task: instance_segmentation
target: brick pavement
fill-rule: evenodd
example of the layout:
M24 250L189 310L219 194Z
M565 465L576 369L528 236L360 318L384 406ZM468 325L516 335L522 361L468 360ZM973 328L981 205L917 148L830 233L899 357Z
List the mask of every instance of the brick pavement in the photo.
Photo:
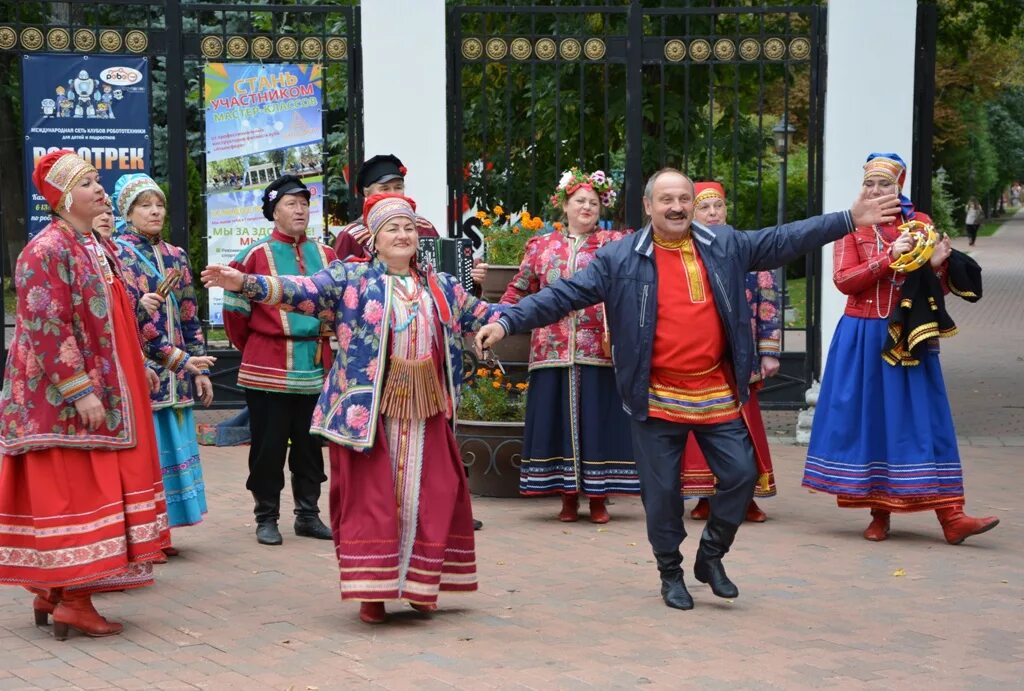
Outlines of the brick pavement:
M743 594L733 603L714 598L705 586L691 585L698 605L692 613L669 610L660 602L656 570L644 537L642 510L637 499L617 499L608 526L555 523L557 501L476 499L475 512L487 525L477 537L481 590L475 594L442 596L441 611L430 620L400 609L386 626L370 627L357 622L354 605L339 602L331 545L286 534L284 547L257 546L244 486L245 448L203 449L211 512L204 525L175 532L184 555L159 568L156 587L97 597L102 612L126 624L124 635L108 639L53 640L49 630L32 626L29 595L13 588L0 588L0 689L47 688L211 689L460 688L822 688L1018 689L1024 673L1024 551L1024 520L1014 479L1020 472L1021 400L1024 360L1024 219L1020 216L993 238L982 238L972 250L985 267L986 299L974 306L953 301L952 311L964 334L944 342L944 367L960 432L972 448L964 453L970 512L1003 518L997 530L956 547L946 545L933 515L897 516L891 540L875 544L860 539L867 512L839 511L831 498L798 488L804 451L794 446L773 445L781 495L764 503L770 522L745 527L727 563ZM688 567L696 544L692 538L683 545Z

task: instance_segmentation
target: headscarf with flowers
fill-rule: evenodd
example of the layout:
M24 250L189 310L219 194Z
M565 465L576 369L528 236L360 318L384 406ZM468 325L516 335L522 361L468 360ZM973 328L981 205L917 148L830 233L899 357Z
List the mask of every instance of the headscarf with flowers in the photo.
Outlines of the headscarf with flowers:
M617 198L617 193L610 178L603 171L598 170L588 175L578 168L574 167L564 172L550 200L552 207L559 211L572 195L581 188L586 187L597 193L601 204L605 209L613 206Z

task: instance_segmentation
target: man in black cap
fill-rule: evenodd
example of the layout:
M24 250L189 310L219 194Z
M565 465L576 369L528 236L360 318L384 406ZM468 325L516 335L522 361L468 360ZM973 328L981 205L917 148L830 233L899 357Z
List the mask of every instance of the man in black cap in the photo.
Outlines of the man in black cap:
M311 418L330 365L329 329L324 330L319 319L249 301L242 295L226 291L224 298L224 322L229 340L243 354L237 384L245 390L250 416L251 444L249 456L249 475L246 486L254 495L257 539L260 544L278 545L283 542L278 526L286 453L291 473L296 535L331 540L331 530L319 518L318 501L325 476L320 442L310 434ZM263 194L263 214L274 226L269 236L241 251L230 266L246 273L269 275L312 275L337 258L331 248L307 237L310 192L299 178L286 174L268 185Z
M405 177L407 169L398 158L392 154L374 156L364 162L356 176L356 183L364 198L377 194L405 194ZM367 257L370 232L360 219L342 228L335 241L334 248L337 256L342 259ZM439 233L430 221L417 214L416 225L419 237L440 237ZM474 282L478 285L482 284L486 276L487 264L478 263L470 271Z

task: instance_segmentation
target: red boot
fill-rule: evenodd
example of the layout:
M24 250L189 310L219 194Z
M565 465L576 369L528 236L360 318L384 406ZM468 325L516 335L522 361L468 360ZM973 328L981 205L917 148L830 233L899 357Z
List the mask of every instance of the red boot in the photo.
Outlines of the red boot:
M691 512L690 515L693 520L705 520L709 517L710 511L709 502L707 498L700 498L697 504Z
M35 622L36 626L46 626L49 622L48 616L53 614L54 609L60 601L61 589L57 588L53 589L49 589L30 587L25 588L37 596L33 599L33 607Z
M360 604L359 617L364 623L371 624L379 624L385 622L386 618L386 614L385 607L383 602L363 602Z
M418 612L428 614L435 612L438 608L436 603L432 604L410 603L411 607Z
M999 525L999 519L995 517L976 518L964 514L962 506L958 506L935 510L942 527L946 541L950 544L956 545L960 544L968 537L986 532Z
M604 524L610 522L610 516L606 508L606 501L604 497L591 497L589 501L590 507L590 522L597 524Z
M562 509L557 518L562 522L574 522L578 520L578 494L575 493L571 494L562 494Z
M761 523L767 521L767 514L758 506L754 500L751 500L747 510L745 520L749 522L754 522Z
M91 594L72 591L65 591L53 612L54 630L54 636L57 640L66 641L70 627L90 637L103 637L119 634L123 629L123 625L108 621L96 612L91 599Z
M177 548L170 546L162 548L162 551L166 557L175 557L180 555L180 551Z
M870 541L883 541L888 538L890 530L890 511L882 509L871 509L872 520L868 527L863 534L864 538Z

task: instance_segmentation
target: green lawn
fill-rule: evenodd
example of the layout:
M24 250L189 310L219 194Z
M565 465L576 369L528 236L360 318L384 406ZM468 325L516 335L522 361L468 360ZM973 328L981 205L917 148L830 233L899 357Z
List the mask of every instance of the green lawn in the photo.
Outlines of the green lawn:
M786 320L785 327L791 329L799 329L805 327L805 317L807 310L806 302L807 298L806 291L806 278L786 279L786 289L788 296L787 304L782 307L788 306L793 309L795 313L794 318Z
M979 229L978 235L981 237L991 236L1001 227L1003 223L1012 218L1018 209L1018 207L1007 207L1005 213L1000 218L987 220L983 223Z

